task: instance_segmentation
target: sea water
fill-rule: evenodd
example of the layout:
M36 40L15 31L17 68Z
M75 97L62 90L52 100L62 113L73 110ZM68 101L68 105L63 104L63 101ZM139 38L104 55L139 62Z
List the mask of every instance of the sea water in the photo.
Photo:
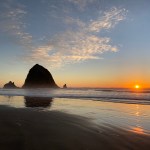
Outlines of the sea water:
M68 98L89 100L102 101L106 101L124 103L143 104L150 104L150 89L140 89L136 90L130 89L109 88L77 88L59 89L47 89L49 88L42 89L39 88L35 89L0 89L0 95L13 96L26 96L41 97L60 98Z

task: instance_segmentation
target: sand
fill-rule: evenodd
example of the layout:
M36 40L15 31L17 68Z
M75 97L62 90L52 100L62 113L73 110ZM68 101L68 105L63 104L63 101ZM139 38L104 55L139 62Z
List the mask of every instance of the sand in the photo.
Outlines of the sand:
M1 104L0 109L0 150L114 150L123 150L127 149L138 150L150 150L150 136L145 134L138 134L113 126L109 124L104 124L100 126L93 123L87 118L58 111L47 111L43 109L23 108L15 108L7 106L2 106Z

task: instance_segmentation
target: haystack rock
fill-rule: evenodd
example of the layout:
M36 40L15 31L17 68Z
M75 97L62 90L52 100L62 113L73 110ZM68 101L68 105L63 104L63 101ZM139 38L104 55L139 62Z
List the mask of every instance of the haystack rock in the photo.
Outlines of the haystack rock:
M14 88L19 88L13 83L15 82L10 81L9 82L5 84L3 88L7 89Z
M23 88L59 88L56 84L51 74L47 69L40 65L37 64L33 66L30 70L26 78L25 82L23 86Z

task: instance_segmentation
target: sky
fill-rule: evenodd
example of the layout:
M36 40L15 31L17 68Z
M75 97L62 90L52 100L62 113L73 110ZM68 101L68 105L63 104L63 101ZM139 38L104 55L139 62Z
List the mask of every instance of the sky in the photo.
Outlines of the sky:
M70 87L125 87L129 88L137 84L141 85L141 87L150 87L150 40L150 0L0 0L0 87L1 87L10 80L20 87L22 86L29 70L33 65L38 64L42 65L48 69L52 74L57 84L61 87L66 83Z

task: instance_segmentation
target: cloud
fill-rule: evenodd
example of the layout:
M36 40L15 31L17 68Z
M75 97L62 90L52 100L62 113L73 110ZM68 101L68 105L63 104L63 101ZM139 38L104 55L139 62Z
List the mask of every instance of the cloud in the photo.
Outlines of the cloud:
M39 62L47 63L52 67L61 66L67 64L73 63L77 63L82 61L95 59L99 59L101 58L101 54L107 51L115 52L118 50L117 46L113 46L111 43L111 39L108 37L104 37L100 36L102 30L108 30L113 28L117 24L121 21L125 19L126 14L126 10L124 9L119 9L114 7L110 10L103 13L103 15L98 17L97 19L87 22L86 23L81 20L70 17L64 20L67 24L71 24L77 27L63 32L59 33L52 37L47 44L34 48L30 54L26 59L27 59L34 62Z
M120 21L124 20L127 12L125 9L118 9L115 7L114 7L109 11L104 12L104 13L103 17L100 17L96 20L91 22L88 29L92 32L100 32L100 30L105 29L110 29L114 27L116 27L114 26L120 22Z
M67 0L70 2L76 5L76 7L77 5L79 9L83 11L87 5L94 2L96 0Z
M24 17L25 17L27 13L24 9L24 7L23 5L15 4L15 6L12 0L6 0L4 4L3 2L1 6L2 12L0 14L0 21L1 19L0 26L0 32L5 34L6 35L11 38L11 41L15 41L14 42L19 44L23 46L29 46L32 42L32 35L31 35L27 32L25 32L26 26L26 24L24 22Z
M14 4L14 0L6 0L0 7L4 9L0 12L0 31L12 39L11 40L24 47L27 51L27 54L22 58L27 62L42 63L47 64L52 67L57 67L62 66L67 64L78 63L83 61L97 59L101 59L101 54L108 51L112 52L116 52L118 50L117 46L113 45L111 38L101 36L101 30L109 30L113 28L121 21L125 19L127 11L124 9L120 9L115 7L111 9L100 14L96 19L84 21L78 18L73 17L65 13L65 17L62 12L61 22L63 25L68 27L67 29L62 31L56 32L55 36L50 36L49 40L46 35L42 35L42 37L39 37L40 41L35 40L31 34L27 30L27 25L25 22L25 18L28 13L25 8L25 6L16 3ZM79 6L83 9L85 7L90 3L94 2L96 0L66 0ZM45 43L44 44L44 40L49 42ZM59 21L60 19L58 14Z

